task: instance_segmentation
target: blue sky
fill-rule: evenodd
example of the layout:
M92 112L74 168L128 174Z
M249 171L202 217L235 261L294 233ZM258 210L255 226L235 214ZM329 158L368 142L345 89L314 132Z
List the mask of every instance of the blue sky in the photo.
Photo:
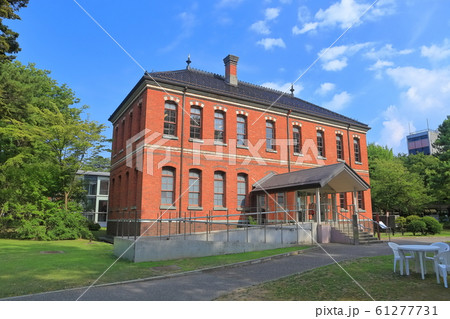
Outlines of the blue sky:
M368 141L391 147L395 152L407 153L405 138L409 131L427 129L427 119L430 127L436 129L450 112L450 0L379 0L372 8L373 0L281 0L263 1L243 0L193 1L161 1L135 0L130 2L111 0L76 0L147 71L175 70L185 68L187 56L191 55L192 67L224 75L223 58L230 53L239 56L238 78L244 81L284 90L295 81L296 96L370 125ZM30 0L29 6L19 11L22 21L6 21L12 29L20 33L19 41L22 48L17 59L25 64L31 62L40 68L50 70L54 79L71 87L84 104L90 105L89 118L111 126L107 119L143 74L143 70L87 16L73 0ZM105 133L111 137L111 128ZM337 40L333 47L324 51Z

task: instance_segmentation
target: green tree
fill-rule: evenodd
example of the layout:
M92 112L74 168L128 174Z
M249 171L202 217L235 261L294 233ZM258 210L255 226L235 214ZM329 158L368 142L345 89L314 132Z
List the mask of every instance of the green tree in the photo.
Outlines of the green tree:
M3 19L7 19L16 20L21 18L15 13L22 8L27 6L29 0L0 0L0 63L6 60L13 60L15 56L9 54L18 53L20 49L17 39L19 35L18 33L11 30L3 23Z
M438 131L438 135L437 139L434 144L434 145L437 149L437 155L441 161L448 162L450 161L450 116L449 114L440 126L439 124Z
M388 161L394 159L394 155L392 149L390 149L386 146L382 147L382 146L371 143L370 143L367 148L368 154L369 166L369 170L372 174L372 172L375 168L375 163L379 160L384 160Z
M424 189L423 182L418 174L409 172L400 160L396 158L392 160L377 159L373 163L374 168L371 172L371 190L373 207L384 212L399 212L403 215L409 215L417 212L421 212L423 208L430 200Z
M418 153L413 155L413 154L401 156L399 157L409 172L416 174L420 177L423 182L424 187L427 194L431 202L436 202L438 194L437 190L441 185L442 176L441 175L441 169L442 163L437 157L426 155L422 153Z
M15 220L37 223L41 226L53 220L43 213L55 211L55 205L63 210L79 211L80 182L76 178L76 172L81 169L90 158L98 156L105 149L105 140L102 134L105 126L86 119L86 106L81 107L77 106L79 102L72 90L50 78L48 71L38 69L33 65L24 66L18 62L12 63L0 63L0 215ZM62 220L58 225L67 225ZM49 198L53 204L49 204Z

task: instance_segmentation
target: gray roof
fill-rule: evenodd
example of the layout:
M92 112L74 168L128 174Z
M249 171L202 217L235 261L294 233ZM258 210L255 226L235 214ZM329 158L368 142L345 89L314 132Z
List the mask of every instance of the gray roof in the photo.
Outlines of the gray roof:
M79 170L75 173L78 175L85 175L96 176L100 176L109 177L110 176L110 172L101 172L87 171Z
M237 86L230 85L226 83L224 76L195 69L190 68L181 70L171 71L146 73L145 79L159 83L164 83L175 84L226 96L247 100L267 105L267 107L273 105L279 108L295 111L328 119L334 120L348 124L360 126L364 128L369 129L367 125L355 120L295 97L290 94L241 81L239 81Z
M253 192L261 192L266 191L268 192L276 190L309 189L321 188L325 191L332 193L366 190L370 187L354 170L344 163L338 163L320 167L296 171L288 173L274 175L268 178L264 178L254 184Z

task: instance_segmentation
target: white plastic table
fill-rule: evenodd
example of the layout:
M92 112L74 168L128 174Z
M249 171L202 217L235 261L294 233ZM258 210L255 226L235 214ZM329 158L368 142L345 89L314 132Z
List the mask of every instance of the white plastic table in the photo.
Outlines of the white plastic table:
M398 248L400 254L403 258L405 252L410 252L417 253L418 258L416 258L416 272L419 272L419 268L420 266L420 270L422 279L424 279L424 276L426 272L425 258L424 257L426 252L434 252L435 257L439 251L439 247L435 246L427 245L399 245ZM406 269L406 275L409 275L409 269ZM403 269L400 269L400 274L403 275Z

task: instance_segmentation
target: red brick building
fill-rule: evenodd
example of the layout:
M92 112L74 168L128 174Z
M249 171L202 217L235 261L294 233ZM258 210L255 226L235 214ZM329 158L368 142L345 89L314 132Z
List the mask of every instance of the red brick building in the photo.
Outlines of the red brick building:
M240 212L271 211L285 210L296 214L284 214L284 219L324 221L332 217L327 212L328 207L348 215L355 209L371 217L371 207L367 153L366 140L367 125L282 92L237 80L237 67L238 57L230 55L225 58L225 76L189 68L174 71L146 73L109 118L113 125L112 161L108 223L108 235L135 234L153 235L158 234L154 222L160 217L169 218L197 215L233 215ZM361 180L352 189L323 186L281 185L266 192L260 186L272 176L313 168L325 167L337 163L346 163L336 167ZM257 216L259 222L267 222L280 216ZM229 218L235 222L246 220L245 216ZM318 206L322 205L322 216L315 215ZM315 190L328 188L328 191L319 195Z

